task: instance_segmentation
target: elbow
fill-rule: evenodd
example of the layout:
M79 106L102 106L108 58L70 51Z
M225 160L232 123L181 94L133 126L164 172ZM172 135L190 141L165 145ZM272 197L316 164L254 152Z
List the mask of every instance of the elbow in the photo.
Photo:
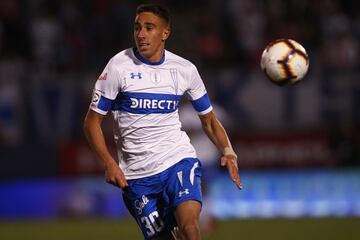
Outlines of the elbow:
M213 130L213 125L211 120L205 120L207 121L202 121L201 127L202 125L202 130L207 134L211 133Z
M214 127L214 123L216 123L216 118L214 113L212 112L209 113L204 115L203 114L200 118L203 131L207 133L212 132Z
M206 122L202 124L202 128L205 133L210 133L212 130L211 123L207 122Z
M100 125L102 120L102 116L94 113L92 112L88 112L84 120L83 126L83 130L86 136L91 135L89 134L95 131L100 128Z
M90 128L90 124L87 118L85 118L83 125L83 131L85 135L86 136L87 136Z

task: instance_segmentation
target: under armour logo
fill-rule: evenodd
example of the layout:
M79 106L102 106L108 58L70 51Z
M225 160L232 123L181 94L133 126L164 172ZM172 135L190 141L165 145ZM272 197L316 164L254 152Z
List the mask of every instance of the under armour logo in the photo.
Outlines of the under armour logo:
M180 191L179 193L179 197L181 197L185 194L188 195L189 194L189 190L187 187L184 191Z
M139 71L136 75L134 72L131 72L130 75L131 79L135 79L135 77L139 79L142 79L142 76L140 72Z

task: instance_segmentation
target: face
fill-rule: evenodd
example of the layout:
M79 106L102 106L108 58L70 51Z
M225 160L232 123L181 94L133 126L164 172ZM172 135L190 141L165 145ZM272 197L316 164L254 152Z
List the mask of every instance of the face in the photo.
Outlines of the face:
M169 27L163 19L154 14L150 12L144 12L137 14L135 19L134 34L134 38L136 46L141 56L148 61L152 62L156 62L161 60L164 51L165 41L168 37L170 33Z

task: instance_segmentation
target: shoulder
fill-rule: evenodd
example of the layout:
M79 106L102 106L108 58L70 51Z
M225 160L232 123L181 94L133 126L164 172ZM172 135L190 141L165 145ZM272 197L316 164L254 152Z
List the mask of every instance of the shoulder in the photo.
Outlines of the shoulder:
M113 68L120 67L124 65L133 63L134 62L133 57L132 49L130 48L126 49L125 49L119 52L110 59L108 63L109 67Z
M196 66L190 61L182 57L167 50L165 50L165 56L167 65L168 64L174 65L181 66L187 69L196 69Z

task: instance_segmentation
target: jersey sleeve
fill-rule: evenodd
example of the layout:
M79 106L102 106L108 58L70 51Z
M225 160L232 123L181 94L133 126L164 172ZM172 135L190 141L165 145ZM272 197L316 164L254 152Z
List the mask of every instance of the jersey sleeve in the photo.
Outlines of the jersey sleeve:
M89 108L94 111L103 115L106 115L111 108L112 104L120 90L120 79L119 72L115 69L114 65L113 60L110 60L101 74L96 81L90 106Z
M190 82L189 87L186 93L193 107L198 113L199 115L203 115L208 113L213 109L211 103L210 99L208 95L204 84L197 69L193 64L191 68Z

